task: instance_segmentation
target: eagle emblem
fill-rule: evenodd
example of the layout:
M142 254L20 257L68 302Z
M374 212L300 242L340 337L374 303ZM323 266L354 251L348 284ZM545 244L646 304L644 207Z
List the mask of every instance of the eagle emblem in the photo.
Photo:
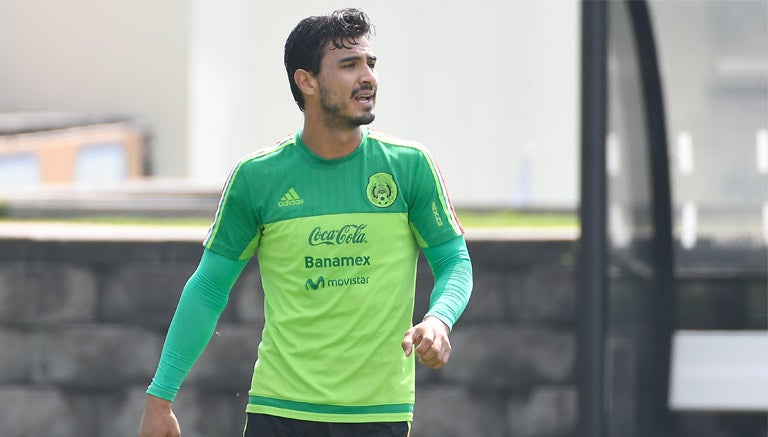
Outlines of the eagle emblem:
M366 192L368 200L375 206L381 208L385 208L391 206L396 200L398 193L398 189L396 184L392 175L388 173L381 172L369 176Z

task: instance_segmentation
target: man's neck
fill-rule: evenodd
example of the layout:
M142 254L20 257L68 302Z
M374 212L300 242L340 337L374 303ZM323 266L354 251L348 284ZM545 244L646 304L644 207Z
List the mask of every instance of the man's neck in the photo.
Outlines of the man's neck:
M348 155L356 150L362 139L362 131L359 126L353 129L344 130L338 129L328 129L327 127L317 128L305 122L301 137L304 144L317 155L325 159L331 159L340 158Z

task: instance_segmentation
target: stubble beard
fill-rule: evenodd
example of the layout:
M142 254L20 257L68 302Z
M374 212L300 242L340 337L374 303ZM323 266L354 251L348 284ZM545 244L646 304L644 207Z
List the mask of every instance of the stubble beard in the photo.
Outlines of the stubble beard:
M321 86L320 89L320 103L321 107L325 113L327 122L329 126L337 128L343 128L354 129L362 125L367 125L373 122L375 118L373 110L356 117L344 113L344 102L333 102L331 98L332 92Z

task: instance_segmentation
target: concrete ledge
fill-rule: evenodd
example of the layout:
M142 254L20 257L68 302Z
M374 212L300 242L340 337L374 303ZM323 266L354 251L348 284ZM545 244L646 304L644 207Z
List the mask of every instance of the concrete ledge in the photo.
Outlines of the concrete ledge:
M108 183L102 186L88 185L53 185L4 188L0 186L0 205L3 216L14 219L94 217L99 216L174 217L192 217L205 218L212 217L216 210L220 195L221 186L199 185L183 180L139 179L137 180Z
M185 242L194 241L202 242L208 232L207 228L196 226L151 226L113 225L55 222L6 222L0 223L0 239L44 241L89 241L118 242L143 241L152 242L175 241Z
M41 241L146 241L150 242L175 241L202 241L208 233L208 227L194 226L150 225L118 225L37 221L9 221L0 223L0 239L19 239ZM468 241L575 241L579 235L578 229L569 227L557 228L531 228L466 228L466 237Z

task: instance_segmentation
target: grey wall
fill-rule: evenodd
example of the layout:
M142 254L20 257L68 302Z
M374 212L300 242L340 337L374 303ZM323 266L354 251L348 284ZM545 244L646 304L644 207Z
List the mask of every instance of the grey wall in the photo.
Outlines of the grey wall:
M184 283L196 266L202 249L197 242L140 241L70 241L58 237L47 240L38 236L0 239L0 434L4 437L134 436L144 404L146 386L153 375L167 327ZM417 364L417 397L413 435L423 437L576 437L578 392L576 381L577 352L574 277L575 240L562 238L550 240L500 241L468 240L475 273L475 287L470 305L452 333L453 354L447 367L435 372ZM249 265L237 284L211 342L185 382L174 406L186 436L237 436L243 431L244 407L263 320L260 282L255 265ZM678 329L765 329L766 276L731 272L724 275L702 270L682 274L677 283ZM765 437L766 415L710 411L678 411L676 437ZM609 390L626 392L626 397L610 409L618 418L632 418L635 386L631 380L611 380ZM416 319L425 311L432 278L422 258L417 283ZM633 301L619 289L611 295L611 307L625 312L614 316L633 321ZM631 345L646 338L641 334L624 338L624 353L631 357L636 351ZM631 425L615 435L633 435Z
M2 240L0 244L0 435L6 437L37 436L135 436L144 402L144 390L154 372L166 329L182 287L195 267L202 249L197 243L132 243ZM469 242L477 279L472 302L452 333L453 354L448 367L436 372L418 364L414 435L423 437L480 436L550 437L574 435L577 393L574 384L576 350L572 254L573 240L513 242ZM242 432L245 402L263 320L261 290L255 265L250 265L238 283L211 342L185 382L174 406L185 436L235 436ZM421 260L416 318L426 309L431 280L427 265Z

